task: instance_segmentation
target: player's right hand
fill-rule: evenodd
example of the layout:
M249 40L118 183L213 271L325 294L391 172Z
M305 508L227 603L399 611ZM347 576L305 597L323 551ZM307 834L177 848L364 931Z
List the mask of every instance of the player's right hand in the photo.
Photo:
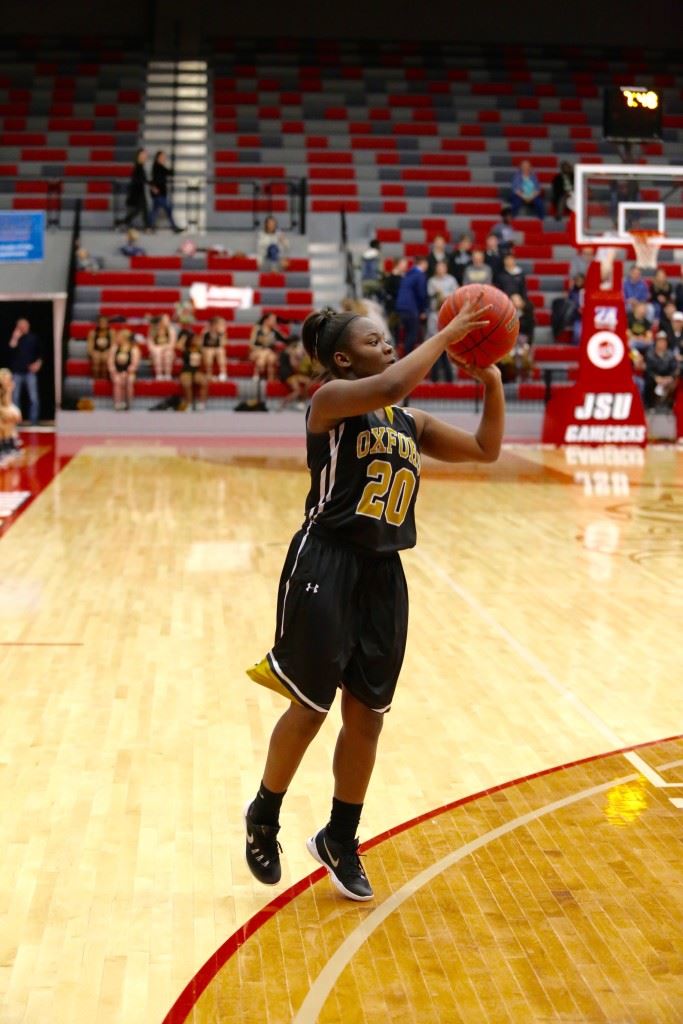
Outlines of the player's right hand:
M487 326L489 322L486 313L492 308L490 304L483 306L483 290L473 299L465 298L459 313L442 330L445 346L449 346L462 339L473 329Z

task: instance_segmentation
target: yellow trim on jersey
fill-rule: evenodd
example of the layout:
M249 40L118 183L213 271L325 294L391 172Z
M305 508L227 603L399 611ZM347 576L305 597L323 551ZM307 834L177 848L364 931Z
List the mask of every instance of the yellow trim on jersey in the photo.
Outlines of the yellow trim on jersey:
M393 424L394 416L394 412L393 407L384 407L384 411L390 424Z
M261 662L246 670L246 674L256 683L272 690L285 697L294 703L300 703L292 693L286 688L275 674L271 668L266 657Z

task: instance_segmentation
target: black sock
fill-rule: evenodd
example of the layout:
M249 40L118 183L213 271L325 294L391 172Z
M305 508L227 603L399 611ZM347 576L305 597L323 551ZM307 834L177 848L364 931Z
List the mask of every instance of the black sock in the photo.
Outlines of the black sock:
M279 824L279 814L282 802L286 791L279 793L275 793L269 790L262 782L258 792L249 810L249 815L254 824L258 824L276 826Z
M330 837L339 842L351 842L356 836L363 807L363 803L357 804L348 803L333 797L330 820L327 826L327 831Z

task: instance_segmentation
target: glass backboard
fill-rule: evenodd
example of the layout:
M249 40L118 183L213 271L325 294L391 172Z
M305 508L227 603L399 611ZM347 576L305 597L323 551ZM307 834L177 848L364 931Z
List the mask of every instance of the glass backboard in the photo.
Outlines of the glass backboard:
M576 164L574 170L574 199L577 245L630 245L629 233L633 231L653 231L663 236L661 245L683 247L683 166L647 164Z

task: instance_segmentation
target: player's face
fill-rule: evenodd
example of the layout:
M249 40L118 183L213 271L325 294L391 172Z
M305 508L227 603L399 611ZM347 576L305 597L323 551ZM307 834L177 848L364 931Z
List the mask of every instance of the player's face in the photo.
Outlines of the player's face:
M393 346L386 338L383 331L371 321L365 317L355 322L356 328L350 340L346 353L348 357L352 374L357 378L363 378L381 373L390 365L396 361L396 356Z

